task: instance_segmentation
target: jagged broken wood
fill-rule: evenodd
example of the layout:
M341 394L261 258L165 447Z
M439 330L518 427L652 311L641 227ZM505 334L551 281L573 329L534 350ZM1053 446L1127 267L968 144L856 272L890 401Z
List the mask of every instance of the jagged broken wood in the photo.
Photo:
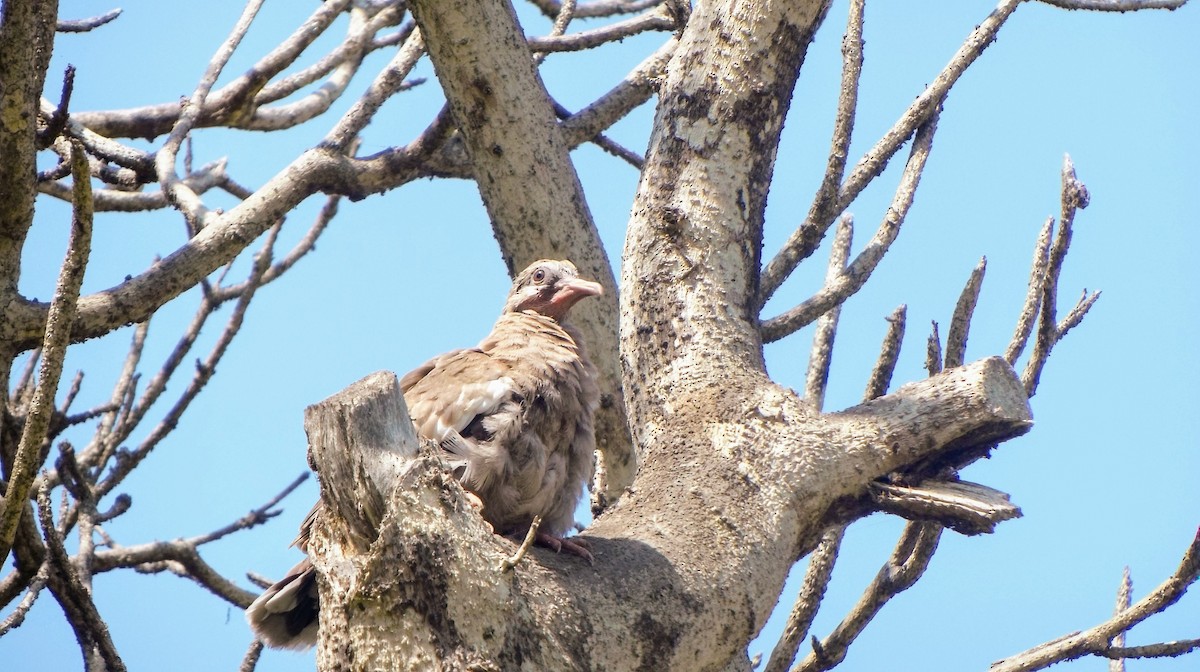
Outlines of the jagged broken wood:
M1009 495L998 490L975 483L960 481L927 481L915 486L897 485L879 482L871 484L871 499L880 510L912 520L937 522L963 534L971 535L983 533L991 533L1000 522L1022 516L1020 508L1011 503Z

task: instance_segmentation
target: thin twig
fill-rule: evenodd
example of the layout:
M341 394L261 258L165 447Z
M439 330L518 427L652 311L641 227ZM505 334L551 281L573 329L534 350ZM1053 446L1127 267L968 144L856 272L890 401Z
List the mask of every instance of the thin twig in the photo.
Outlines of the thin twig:
M515 553L510 557L503 559L499 568L501 572L507 572L514 568L524 557L533 544L536 539L538 529L542 521L542 515L535 515L532 521L525 537Z
M1117 594L1116 604L1114 610L1114 617L1129 609L1131 604L1132 584L1130 568L1126 566L1123 572L1122 579ZM1125 672L1125 658L1118 657L1110 660L1109 667L1109 672ZM1111 639L1111 646L1117 650L1125 647L1126 634L1123 630Z
M187 542L195 546L199 546L221 538L239 530L248 529L263 523L278 514L278 510L272 513L271 509L303 483L309 476L311 472L303 472L279 493L265 504L251 511L237 520L223 527L203 535L188 539Z
M191 382L162 419L136 449L125 456L97 486L97 496L102 497L118 485L177 425L183 413L208 382L231 342L242 326L245 314L255 294L260 281L271 261L271 251L277 239L280 228L278 223L270 229L251 271L252 284L239 297L224 329L205 360L198 363ZM201 324L213 310L207 299L202 299L202 307L192 324L198 334L197 321ZM184 336L183 341L194 340L195 333ZM165 377L161 383L165 390Z
M805 399L815 411L823 408L837 326L840 315L840 305L832 308L818 319L811 348L806 378ZM853 233L853 218L849 214L842 217L834 239L827 268L826 283L831 283L844 272L851 248Z
M37 493L39 516L48 551L48 562L52 565L48 580L52 592L62 608L74 630L85 660L90 660L95 652L99 655L109 672L122 672L126 669L110 637L107 626L98 611L87 588L82 583L56 531L51 508L50 494L44 486Z

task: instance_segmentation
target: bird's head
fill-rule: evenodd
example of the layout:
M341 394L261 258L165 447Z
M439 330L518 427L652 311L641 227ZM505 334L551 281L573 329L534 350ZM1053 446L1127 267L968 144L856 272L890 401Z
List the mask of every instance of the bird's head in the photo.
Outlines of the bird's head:
M577 301L587 296L601 295L603 291L600 284L579 278L577 270L569 260L542 260L535 262L517 275L505 305L504 312L532 311L560 321Z

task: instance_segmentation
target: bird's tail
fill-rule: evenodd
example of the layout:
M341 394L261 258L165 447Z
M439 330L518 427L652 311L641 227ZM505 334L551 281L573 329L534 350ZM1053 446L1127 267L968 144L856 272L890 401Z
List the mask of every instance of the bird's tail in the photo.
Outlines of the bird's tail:
M318 628L318 599L315 569L306 557L288 572L287 576L267 589L246 610L247 620L258 638L267 645L276 648L303 649L316 645Z

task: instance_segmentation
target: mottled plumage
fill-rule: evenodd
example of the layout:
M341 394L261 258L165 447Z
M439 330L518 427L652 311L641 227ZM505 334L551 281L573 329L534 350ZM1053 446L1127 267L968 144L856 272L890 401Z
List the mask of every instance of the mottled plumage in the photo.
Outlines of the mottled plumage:
M584 545L560 538L574 525L574 510L593 471L593 414L599 399L595 370L576 331L563 321L567 312L581 298L602 293L599 284L578 278L576 268L568 261L541 260L524 269L516 278L501 315L489 335L475 348L452 351L434 358L404 376L399 383L419 436L439 443L455 476L483 502L482 515L499 534L525 533L535 516L543 517L537 540L545 545L562 548L592 560ZM247 608L247 617L259 638L272 647L304 648L317 642L317 597L314 570L306 558ZM306 552L309 527L321 506L319 502L304 523L295 545Z

